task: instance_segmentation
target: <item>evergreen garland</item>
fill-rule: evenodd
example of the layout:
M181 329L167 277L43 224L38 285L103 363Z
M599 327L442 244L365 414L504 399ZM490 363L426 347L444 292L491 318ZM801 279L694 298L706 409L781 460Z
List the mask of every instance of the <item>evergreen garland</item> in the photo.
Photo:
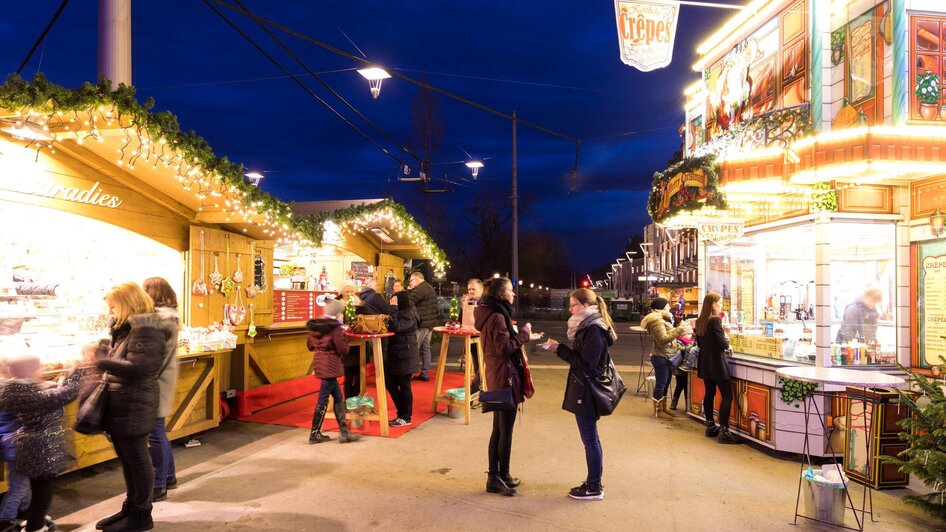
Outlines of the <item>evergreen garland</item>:
M454 322L459 320L459 303L457 297L453 297L450 302L449 317L450 321Z
M922 405L911 393L897 389L900 403L906 405L913 415L899 422L904 431L899 433L900 439L907 442L910 446L895 457L887 456L879 457L882 462L898 466L901 472L913 475L921 480L933 492L921 495L907 495L903 498L908 503L919 507L928 513L946 521L946 501L943 496L946 492L946 398L941 384L930 380L920 374L900 365L901 370L907 373L909 382L926 398Z
M815 184L812 188L811 201L811 209L815 212L830 212L837 211L838 207L838 197L837 190L831 188L829 184L824 182Z
M165 139L166 145L181 154L182 158L199 167L205 174L219 175L223 186L236 190L244 205L260 212L268 212L277 224L285 225L321 247L323 241L323 224L328 218L342 226L364 214L383 209L390 209L414 235L419 246L431 254L429 258L443 266L447 265L445 254L413 219L404 207L390 199L368 205L359 205L318 216L300 217L293 216L291 206L244 180L244 166L232 162L226 157L217 157L207 142L192 131L183 133L175 115L169 112L151 112L155 101L150 97L142 104L135 98L135 88L120 84L115 90L103 76L95 84L86 82L74 90L49 82L43 74L36 74L31 83L12 73L0 87L0 108L16 111L31 110L52 115L59 113L88 113L103 106L112 107L118 114L119 122L146 130L152 137Z
M718 209L727 209L727 202L725 196L719 189L719 166L715 162L715 155L710 154L696 157L689 157L671 166L662 172L655 172L653 177L652 186L648 200L647 211L656 224L672 217L682 211L694 211L706 206L712 206ZM660 200L661 185L666 183L674 176L680 173L694 172L698 169L702 169L706 178L705 198L700 197L705 190L698 187L684 187L670 203L669 210L658 217L655 217Z

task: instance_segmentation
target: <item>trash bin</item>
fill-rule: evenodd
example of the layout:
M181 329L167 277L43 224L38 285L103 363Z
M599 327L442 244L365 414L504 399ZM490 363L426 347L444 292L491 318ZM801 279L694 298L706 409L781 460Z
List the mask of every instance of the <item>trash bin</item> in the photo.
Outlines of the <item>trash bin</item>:
M822 474L827 471L829 475L837 476L837 469L830 469L826 470L809 468L807 472L803 474L802 483L802 497L804 501L803 513L808 517L837 525L844 525L845 503L845 494L844 487L848 478L842 474L843 482L835 479L826 479ZM813 474L813 478L808 476Z
M609 300L609 310L613 319L626 320L630 320L634 301L617 299Z

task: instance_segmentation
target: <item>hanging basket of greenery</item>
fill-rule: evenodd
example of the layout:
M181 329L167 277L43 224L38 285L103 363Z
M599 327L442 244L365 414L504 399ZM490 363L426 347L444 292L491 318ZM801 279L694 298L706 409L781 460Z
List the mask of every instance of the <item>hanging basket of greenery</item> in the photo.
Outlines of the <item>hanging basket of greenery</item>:
M715 207L722 210L728 208L725 194L719 190L719 166L715 161L715 156L711 154L697 157L690 157L671 166L662 172L655 172L648 200L647 210L655 223L660 223L682 212L698 210L705 206Z
M811 203L810 203L812 212L833 212L838 210L838 199L837 190L833 189L828 183L816 183L812 188Z

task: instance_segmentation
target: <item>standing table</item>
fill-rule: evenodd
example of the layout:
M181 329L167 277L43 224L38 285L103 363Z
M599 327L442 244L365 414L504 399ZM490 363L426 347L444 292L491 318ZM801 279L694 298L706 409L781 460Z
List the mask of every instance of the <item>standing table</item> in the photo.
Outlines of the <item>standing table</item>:
M378 420L380 424L380 434L387 437L389 429L388 420L387 398L384 377L384 365L381 338L393 337L395 333L365 334L346 332L346 336L349 346L359 346L360 364L360 394L364 395L367 383L366 374L366 346L371 342L375 365L376 381L376 402L378 414L372 414L364 418L370 420Z
M900 387L905 385L905 379L873 371L866 371L837 368L803 366L779 368L776 373L782 377L821 385L822 390L811 392L831 396L844 391L846 387L859 387L865 389L869 387ZM866 514L870 514L873 521L871 488L865 483L860 508L855 507L848 486L848 482L844 481L844 491L848 506L854 516L857 527L851 527L841 523L828 522L802 514L798 512L802 486L802 478L800 474L796 499L794 523L800 517L849 529L863 531ZM823 414L819 410L817 401L810 401L806 397L803 401L805 420L805 433L803 451L802 470L811 466L809 443L808 424L810 414L809 404L814 405L815 412L826 436L828 432ZM842 467L828 437L828 452L836 459L834 464L843 480L844 478ZM871 511L866 511L866 501L869 496L871 500ZM870 456L870 438L866 438L867 455ZM867 461L867 475L869 478L872 459ZM865 432L868 432L866 414L864 418Z
M450 403L456 402L453 398L441 394L441 390L450 337L462 337L464 342L464 396L463 407L465 414L465 422L468 426L471 422L470 397L470 387L473 374L472 359L472 348L474 344L479 346L478 364L480 377L480 389L486 391L484 354L482 348L479 331L472 329L455 329L444 327L435 327L432 331L442 333L443 337L440 353L433 397L433 409L436 413L439 401L446 401Z

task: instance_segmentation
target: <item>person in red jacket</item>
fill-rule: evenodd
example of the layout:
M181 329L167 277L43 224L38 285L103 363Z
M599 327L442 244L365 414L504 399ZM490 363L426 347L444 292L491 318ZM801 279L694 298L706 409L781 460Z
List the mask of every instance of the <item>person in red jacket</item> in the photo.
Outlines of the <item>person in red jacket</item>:
M309 444L318 444L332 439L320 431L326 414L329 395L333 398L335 415L340 431L339 443L346 443L356 441L361 437L357 434L352 434L346 421L346 412L345 401L337 379L344 374L342 359L349 351L344 331L336 319L331 317L309 320L306 325L308 330L307 347L313 354L314 377L320 380L319 398L313 415L312 426L309 437Z

